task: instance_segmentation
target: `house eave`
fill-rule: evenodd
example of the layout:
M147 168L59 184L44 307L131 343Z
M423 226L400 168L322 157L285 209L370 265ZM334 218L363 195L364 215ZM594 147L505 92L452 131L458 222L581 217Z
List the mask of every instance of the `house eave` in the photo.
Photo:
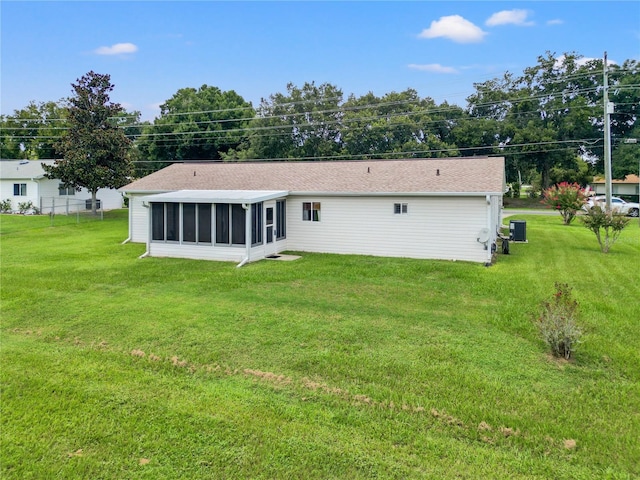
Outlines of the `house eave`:
M144 202L162 202L185 203L195 203L204 201L208 203L226 203L249 204L257 203L287 197L289 192L284 190L272 191L248 190L178 190L178 191L159 193L160 194L142 196L140 200Z
M400 191L396 192L332 192L306 191L290 191L288 196L321 196L328 197L332 196L347 197L397 197L399 196L406 197L484 197L487 195L497 195L502 196L503 192L489 192L485 191L471 192L404 192Z
M341 192L327 191L276 191L277 196L301 196L332 197L396 197L400 196L405 197L483 197L487 195L496 196L502 196L504 192L498 191L455 192L405 192L401 191L395 192L364 192L345 191ZM120 189L125 195L144 195L145 197L177 192L187 192L183 190L124 190ZM208 192L212 198L216 196L216 192L222 192L219 190L191 190L194 192ZM186 201L188 195L184 195L183 199ZM267 196L271 191L265 193Z

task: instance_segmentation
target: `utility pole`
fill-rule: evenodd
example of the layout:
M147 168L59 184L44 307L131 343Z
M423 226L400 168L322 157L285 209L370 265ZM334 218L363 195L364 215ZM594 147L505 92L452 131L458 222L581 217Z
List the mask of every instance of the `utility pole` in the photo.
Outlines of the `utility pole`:
M608 99L608 78L607 53L604 51L603 72L603 90L604 112L604 147L605 193L606 202L605 205L606 211L611 211L612 180L611 151L610 113L611 114L614 108L613 103L610 103Z

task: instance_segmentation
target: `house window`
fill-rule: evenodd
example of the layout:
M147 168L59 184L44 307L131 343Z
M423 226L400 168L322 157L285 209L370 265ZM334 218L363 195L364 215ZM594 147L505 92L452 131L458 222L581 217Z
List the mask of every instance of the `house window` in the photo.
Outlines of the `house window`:
M75 195L75 188L71 187L65 187L64 184L59 184L59 196L71 196Z
M320 202L303 202L303 221L307 221L320 222L320 214L321 206Z
M151 203L152 227L152 240L157 241L164 241L165 237L164 220L164 203Z
M151 203L152 227L152 240L159 241L179 241L180 219L180 203Z
M182 230L183 236L182 238L183 242L195 243L197 241L196 228L197 221L196 216L196 204L192 203L183 203Z
M406 203L395 203L394 206L394 214L407 214L408 212L408 204Z
M201 243L211 243L212 239L212 204L197 204L197 213L198 237L197 241Z
M244 209L241 204L216 204L215 208L216 216L216 243L221 244L244 245L246 228L245 223L246 214Z
M27 184L25 183L15 183L14 185L13 183L14 196L26 196L27 194Z
M263 238L263 203L259 202L251 206L251 222L252 226L251 235L251 241L252 245L262 244Z
M180 203L165 203L166 217L166 241L174 241L176 242L180 240L179 234L180 228Z
M211 204L206 204L184 203L182 209L182 241L192 243L211 243Z
M245 245L246 227L245 220L246 216L246 212L241 204L231 204L231 241L232 245Z
M229 204L216 204L215 208L216 214L216 243L225 244L229 244L229 226L230 222L229 213Z
M276 203L276 239L278 240L286 238L286 200L278 200Z

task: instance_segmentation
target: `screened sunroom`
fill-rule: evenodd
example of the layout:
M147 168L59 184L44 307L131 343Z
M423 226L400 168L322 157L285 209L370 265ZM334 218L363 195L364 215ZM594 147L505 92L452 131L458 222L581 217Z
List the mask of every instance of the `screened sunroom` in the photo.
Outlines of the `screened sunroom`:
M275 255L286 246L286 191L226 190L182 190L146 196L141 198L143 206L149 209L149 232L145 256L190 258L233 261L242 264Z

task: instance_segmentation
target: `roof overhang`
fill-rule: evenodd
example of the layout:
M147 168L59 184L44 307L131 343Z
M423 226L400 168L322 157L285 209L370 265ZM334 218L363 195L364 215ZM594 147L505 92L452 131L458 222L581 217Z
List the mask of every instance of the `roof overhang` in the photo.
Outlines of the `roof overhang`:
M498 195L502 196L503 192L417 192L316 192L294 191L288 192L290 196L336 196L349 197L353 196L362 197L477 197L479 196L484 197L487 195Z
M144 196L140 198L142 201L151 202L192 203L204 202L211 203L232 203L239 204L244 203L248 204L257 203L284 197L288 196L288 191L237 190L181 190L177 191Z

